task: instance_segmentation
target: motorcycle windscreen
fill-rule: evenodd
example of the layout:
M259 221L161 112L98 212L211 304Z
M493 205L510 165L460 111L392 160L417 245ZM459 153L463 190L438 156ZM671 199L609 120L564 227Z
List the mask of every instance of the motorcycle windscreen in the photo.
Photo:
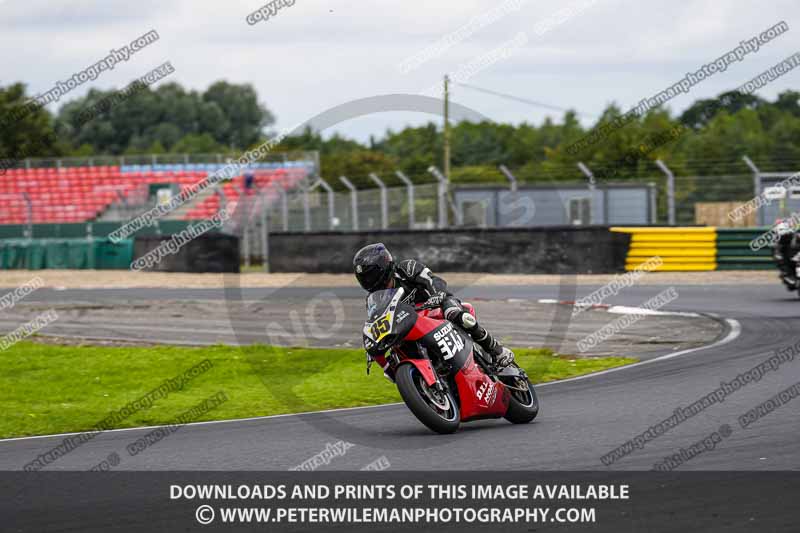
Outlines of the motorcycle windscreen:
M399 289L388 289L370 293L366 301L367 312L367 321L371 323L384 314L398 290Z
M365 322L363 332L365 338L372 342L378 351L384 351L396 342L397 336L392 334L393 324L394 326L395 311L397 303L402 296L402 289L386 289L388 290L377 291L369 295L367 299L367 308L368 320Z
M364 326L363 335L370 341L375 344L379 352L387 349L405 337L411 329L416 321L417 316L413 307L400 301L403 296L403 289L388 289L370 294L367 300L368 319Z

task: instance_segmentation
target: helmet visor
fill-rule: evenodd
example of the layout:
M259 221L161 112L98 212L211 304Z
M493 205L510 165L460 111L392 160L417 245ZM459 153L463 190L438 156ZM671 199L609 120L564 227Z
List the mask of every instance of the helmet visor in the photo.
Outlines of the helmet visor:
M371 265L369 266L363 266L360 268L360 272L356 271L356 277L361 286L366 290L371 292L376 290L385 288L384 284L386 283L384 270L376 266Z

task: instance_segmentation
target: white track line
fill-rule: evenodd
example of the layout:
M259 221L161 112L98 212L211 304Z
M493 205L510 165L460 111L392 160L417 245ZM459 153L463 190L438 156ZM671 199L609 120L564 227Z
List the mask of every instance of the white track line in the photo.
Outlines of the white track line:
M668 354L652 359L628 365L613 368L580 376L545 383L537 384L535 388L540 388L590 378L666 360L707 349L721 346L735 340L741 334L741 326L739 322L733 319L725 319L731 329L726 337L712 344ZM314 411L299 413L293 413L211 421L205 421L188 423L183 426L207 425L273 419L304 415L329 413L379 408L383 407L403 405L402 401L395 403ZM0 443L6 442L70 436L87 432L72 432L56 434L0 439ZM167 426L164 425L113 429L99 432L101 434L116 432L151 429Z
M608 313L621 314L634 314L652 316L681 316L696 317L701 316L697 313L691 312L669 311L664 311L639 307L635 307L614 305L606 309Z
M206 425L247 421L262 420L295 416L338 412L355 410L370 409L399 405L403 405L402 401L397 403L363 406L304 412L261 416L221 420L194 422L182 424L182 426ZM0 439L0 443L4 442L67 436L78 435L84 433L89 433L90 431L74 432L44 435ZM157 425L153 426L149 426L125 428L121 428L99 431L98 435L114 432L119 432L167 427L166 425Z
M738 338L741 333L741 325L737 320L731 319L725 319L731 328L727 336L715 343L709 345L683 350L640 362L613 368L597 372L536 385L537 388L579 380L637 367L670 359L695 352L721 346L730 342Z

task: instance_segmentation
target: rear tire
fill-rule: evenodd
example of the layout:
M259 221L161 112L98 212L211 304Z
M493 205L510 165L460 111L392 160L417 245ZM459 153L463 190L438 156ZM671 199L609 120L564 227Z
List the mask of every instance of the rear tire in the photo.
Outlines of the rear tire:
M533 386L530 381L526 379L528 391L524 392L509 388L510 396L509 406L505 416L508 421L515 424L523 424L528 423L535 419L539 411L539 402ZM522 385L521 383L516 383L511 386L517 386Z
M436 395L436 392L429 388L419 370L412 364L407 363L399 366L396 371L395 378L398 389L405 403L411 412L427 427L433 431L442 434L451 434L458 430L460 423L460 410L451 393L446 392L444 396L435 402L430 395Z

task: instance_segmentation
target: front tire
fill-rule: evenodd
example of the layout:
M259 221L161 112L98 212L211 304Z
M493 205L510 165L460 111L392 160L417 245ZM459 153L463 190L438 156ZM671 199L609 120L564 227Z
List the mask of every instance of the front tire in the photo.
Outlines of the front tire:
M396 384L405 403L411 412L427 427L436 433L445 434L454 433L460 426L460 410L451 393L447 392L442 393L428 387L421 373L413 364L406 363L398 366L395 376Z
M525 378L524 381L521 377L516 379L513 383L508 384L510 393L509 406L505 416L508 421L515 424L523 424L528 423L535 419L539 411L539 405L538 398L532 384L529 379ZM518 390L527 387L527 391Z

